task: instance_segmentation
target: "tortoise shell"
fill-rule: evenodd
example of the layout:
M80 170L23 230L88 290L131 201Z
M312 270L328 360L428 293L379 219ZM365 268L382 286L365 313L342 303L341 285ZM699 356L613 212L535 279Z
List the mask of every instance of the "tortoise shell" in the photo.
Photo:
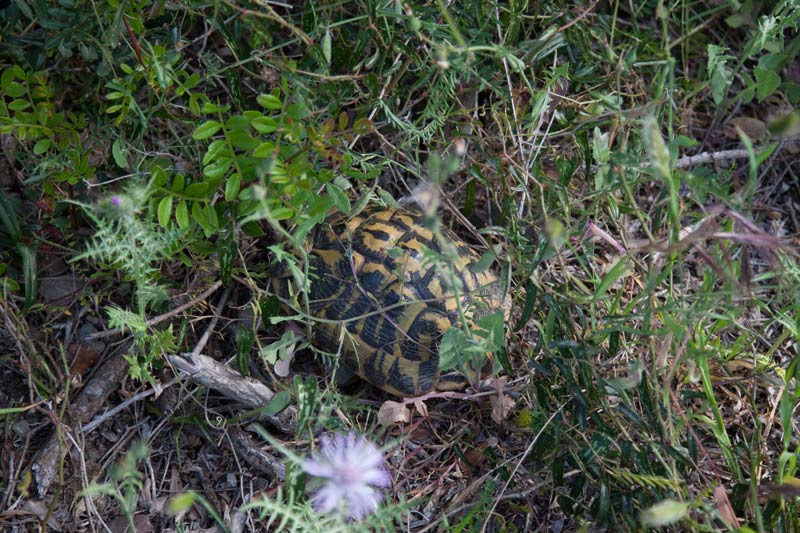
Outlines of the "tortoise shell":
M450 265L430 260L430 252L442 256L441 241L424 224L424 214L406 209L391 208L367 210L350 218L344 215L336 215L316 229L308 256L311 275L309 301L311 313L320 320L312 324L313 344L322 351L341 355L340 364L370 383L392 394L406 397L420 395L435 389L443 390L459 388L465 384L463 376L439 375L439 343L446 330L458 324L459 300L467 316L478 316L503 308L497 277L487 269L481 272L473 270L481 258L477 252L447 228L440 228L441 236L454 247L456 254Z

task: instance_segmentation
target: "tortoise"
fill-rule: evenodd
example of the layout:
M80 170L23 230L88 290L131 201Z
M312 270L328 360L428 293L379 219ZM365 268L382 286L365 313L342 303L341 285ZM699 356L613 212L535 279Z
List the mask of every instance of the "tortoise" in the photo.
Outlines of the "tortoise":
M463 375L439 373L439 342L448 329L459 325L459 308L474 311L465 315L469 326L474 327L473 319L506 307L501 300L498 279L491 271L476 269L481 256L447 227L440 228L440 236L454 246L455 256L450 269L430 260L430 253L442 254L441 241L424 225L424 214L407 208L369 208L354 216L339 214L330 217L312 233L308 256L310 277L309 304L311 314L322 321L313 320L311 343L321 351L341 355L340 365L372 384L394 395L404 397L418 396L434 390L453 390L463 387L466 381ZM289 273L281 268L272 278L273 291L287 297ZM460 282L447 283L455 278Z

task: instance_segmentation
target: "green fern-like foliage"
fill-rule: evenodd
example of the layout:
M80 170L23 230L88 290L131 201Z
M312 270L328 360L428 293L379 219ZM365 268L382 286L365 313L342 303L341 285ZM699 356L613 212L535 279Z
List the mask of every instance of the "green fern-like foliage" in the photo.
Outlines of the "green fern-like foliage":
M124 195L116 195L104 201L95 209L83 205L98 228L85 252L76 257L75 261L90 259L103 263L107 267L119 269L134 281L137 312L143 317L148 307L164 301L166 297L165 291L157 284L158 266L159 262L173 257L183 244L183 232L175 227L163 229L146 217L141 215L141 205L146 205L147 191L143 189L136 189Z
M103 201L95 208L83 205L96 225L97 230L85 252L76 257L74 261L89 259L100 262L105 269L119 269L134 282L136 312L112 306L108 308L109 324L112 328L121 328L133 333L133 347L126 359L130 365L130 375L134 378L153 382L151 371L154 362L167 353L173 353L177 348L172 327L157 331L147 327L146 312L149 307L166 301L166 291L158 283L159 263L174 256L183 245L183 231L174 226L164 230L144 214L139 206L146 205L149 194L146 189L134 189L123 195L116 195Z

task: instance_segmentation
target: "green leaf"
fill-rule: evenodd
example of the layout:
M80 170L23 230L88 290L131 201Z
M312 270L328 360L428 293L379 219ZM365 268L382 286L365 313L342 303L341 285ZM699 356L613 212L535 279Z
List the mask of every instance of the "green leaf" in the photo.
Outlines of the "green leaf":
M32 104L26 100L18 99L14 100L8 104L8 108L13 111L21 111L28 108Z
M203 170L203 175L208 178L213 179L218 179L224 176L226 172L230 169L233 163L233 160L229 158L220 158L213 163L204 167Z
M211 225L210 221L206 217L206 213L204 209L202 209L202 204L199 202L193 202L191 210L192 217L197 224L202 228L207 237L211 232Z
M741 27L752 22L749 16L743 15L745 14L736 13L729 16L725 19L726 24L732 28L736 29Z
M0 76L0 89L4 90L9 84L13 82L15 74L14 69L10 68L4 70Z
M220 268L220 275L223 282L226 286L230 282L233 264L237 254L237 245L231 236L231 232L226 232L226 238L220 238L218 241L217 246Z
M193 139L198 140L204 140L209 138L215 134L221 129L221 124L217 121L211 120L202 124L194 131L192 135Z
M205 199L209 188L207 183L203 182L193 183L187 186L185 190L184 195L192 199Z
M190 491L179 494L171 500L169 502L167 506L167 513L173 516L188 510L193 506L196 500L196 496L195 493Z
M218 230L218 218L214 209L210 204L203 204L200 202L194 202L191 211L194 219L202 228L206 237L209 238Z
M233 131L240 130L244 130L248 129L250 124L250 120L244 116L240 115L233 115L226 120L225 125L227 130Z
M222 140L214 140L209 145L202 161L203 165L208 165L219 157L229 157L231 155L226 143Z
M457 327L452 327L447 330L442 338L439 349L439 369L443 372L457 367L463 363L466 359L464 353L471 344L464 331Z
M241 182L241 176L237 173L230 176L226 182L225 191L225 199L227 202L231 202L237 199L240 190Z
M533 311L536 300L538 289L533 281L529 279L526 283L525 290L526 293L524 306L519 320L513 329L516 332L520 330L528 321Z
M711 75L710 79L713 99L716 104L720 104L723 100L732 80L732 72L726 67L726 63L735 57L725 53L730 50L727 48L709 44L707 47L708 61L708 70Z
M289 406L291 402L291 396L288 391L284 390L276 394L270 402L265 406L261 412L262 416L268 417L277 415Z
M757 84L757 96L759 101L762 101L775 92L780 84L781 80L780 76L773 71L759 67L755 67L754 72Z
M348 197L344 190L330 182L326 184L326 190L333 200L336 207L339 211L345 214L349 214L351 210L351 205Z
M251 121L251 125L259 132L265 134L272 133L278 129L278 124L276 120L270 117L259 117Z
M324 58L327 66L329 67L331 63L331 55L332 57L331 48L331 38L330 29L328 28L324 33L321 45Z
M19 291L20 287L16 280L8 277L0 277L0 289L10 291Z
M43 138L36 142L33 149L33 153L36 155L40 155L48 151L52 144L51 140L47 138Z
M171 187L171 191L176 194L180 194L183 192L185 185L185 178L183 174L177 174L173 179Z
M615 282L622 277L630 274L629 258L622 256L603 279L597 289L593 297L593 301L597 302L604 297L606 293Z
M277 110L281 109L282 105L281 100L277 97L271 94L262 94L257 97L257 103L261 106L267 109L272 110Z
M186 229L190 226L190 222L188 209L187 204L185 200L181 200L178 204L175 213L176 219L178 226L182 229Z
M258 138L252 136L249 132L238 130L236 131L232 131L229 135L230 142L235 148L248 151L248 150L252 150L259 146L260 142Z
M26 94L26 90L25 86L17 82L11 82L6 86L4 88L4 92L9 96L13 98L18 98Z
M286 207L277 207L271 210L271 217L278 221L291 219L294 215L294 210Z
M20 241L22 237L21 229L17 215L8 197L2 188L0 188L0 221L11 239L16 243Z
M173 197L168 195L163 198L159 203L157 210L157 215L159 224L162 228L166 228L169 223L172 211Z
M266 158L274 154L275 146L273 143L266 141L253 150L253 156L259 158Z
M189 97L189 108L191 113L195 116L200 116L201 112L200 106L197 95L193 94Z
M152 165L151 175L152 175L151 181L155 187L163 188L166 184L167 180L167 175L163 168L157 164Z
M35 302L37 294L38 280L37 258L35 246L24 245L20 243L15 247L22 260L22 268L24 280L25 292L25 307L29 307Z
M120 140L118 139L113 142L112 147L112 155L115 162L120 168L124 169L128 169L128 163L126 154L124 149Z
M689 504L671 499L666 499L643 511L641 517L642 523L649 527L660 527L673 524L681 520L687 515L689 508Z

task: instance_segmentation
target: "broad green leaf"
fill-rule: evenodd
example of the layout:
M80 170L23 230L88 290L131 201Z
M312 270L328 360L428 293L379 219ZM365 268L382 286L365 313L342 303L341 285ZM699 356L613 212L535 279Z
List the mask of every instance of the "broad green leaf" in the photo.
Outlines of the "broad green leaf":
M128 169L128 163L126 154L121 142L118 138L112 144L112 155L115 162L120 168L124 169Z
M261 106L267 109L272 110L277 110L281 109L282 105L281 100L277 97L271 94L262 94L257 97L257 103Z
M273 143L266 141L253 150L253 156L259 158L265 158L270 156L274 153L275 149L275 145Z
M268 417L277 415L289 406L291 402L291 396L287 390L283 390L276 394L262 411L261 414Z
M240 175L237 173L230 176L226 182L225 191L225 199L227 202L231 202L237 199L240 189L241 184L241 180Z
M174 193L179 194L183 193L185 185L185 178L183 174L177 174L173 179L171 187L171 191Z
M208 192L208 184L204 182L200 182L198 183L193 183L187 186L185 190L184 195L190 198L195 199L204 199Z
M48 151L51 145L52 145L52 141L48 138L42 138L34 144L33 153L36 155L40 155Z
M330 29L326 29L325 33L324 33L321 45L324 59L328 68L331 64L332 50Z
M194 131L192 135L193 139L198 140L204 140L209 138L215 134L220 130L221 126L219 122L214 120L210 120L202 124Z
M172 211L173 200L172 196L168 195L163 198L159 203L157 210L158 221L160 226L165 229L169 223Z
M251 121L251 125L259 132L265 134L271 133L277 130L278 124L276 120L270 117L259 117Z
M757 67L754 69L754 73L757 84L757 96L759 101L762 101L769 96L774 93L780 84L781 80L780 76L773 71Z
M231 167L233 163L232 159L228 158L219 158L217 161L203 168L203 175L208 178L213 179L217 179L223 177L225 174Z
M18 98L25 95L26 91L25 86L17 82L11 82L3 88L5 93L9 96L13 98Z
M225 125L227 130L233 131L240 130L244 130L248 129L250 124L250 120L246 117L241 115L233 115L226 120Z
M202 161L203 165L207 165L209 164L219 157L230 157L230 151L228 148L226 143L222 140L214 140L209 145Z
M336 207L339 211L345 214L349 214L351 210L351 205L348 197L344 190L330 182L326 184L326 189L329 195L333 200Z
M186 229L190 226L190 222L188 209L187 204L185 200L181 200L178 204L175 213L176 219L178 226L182 229Z
M19 99L11 101L8 105L8 108L13 111L21 111L28 108L32 104L26 100Z

